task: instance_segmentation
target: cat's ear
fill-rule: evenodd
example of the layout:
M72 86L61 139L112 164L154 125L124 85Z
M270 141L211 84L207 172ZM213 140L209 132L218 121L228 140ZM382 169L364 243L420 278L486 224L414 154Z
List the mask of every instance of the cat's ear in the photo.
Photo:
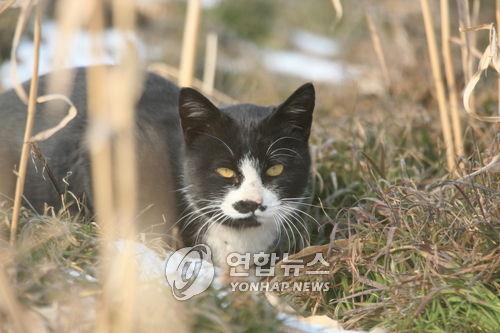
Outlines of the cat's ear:
M306 83L300 87L283 103L277 107L271 115L271 119L274 124L278 124L293 132L297 132L304 136L305 140L309 138L312 121L312 116L315 104L315 90L312 83Z
M181 88L179 96L179 112L182 126L185 138L188 142L201 133L209 131L220 119L222 115L218 108L213 104L204 96L196 90L191 88Z

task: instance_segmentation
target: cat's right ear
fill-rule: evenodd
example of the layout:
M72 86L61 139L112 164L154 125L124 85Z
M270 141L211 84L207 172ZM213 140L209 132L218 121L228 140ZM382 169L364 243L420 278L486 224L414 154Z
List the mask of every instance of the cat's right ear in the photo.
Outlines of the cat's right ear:
M184 136L187 142L191 142L196 136L211 130L214 124L217 124L222 115L218 108L213 104L204 96L196 90L191 88L181 88L179 96L179 112Z

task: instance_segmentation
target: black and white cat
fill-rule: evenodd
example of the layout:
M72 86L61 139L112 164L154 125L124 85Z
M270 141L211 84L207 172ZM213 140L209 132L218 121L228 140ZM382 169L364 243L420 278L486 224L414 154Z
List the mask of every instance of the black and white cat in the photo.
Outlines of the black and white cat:
M180 89L172 83L156 75L147 73L142 94L136 105L136 129L139 178L139 208L151 207L138 219L148 220L148 226L166 219L168 225L180 225L186 243L204 242L212 248L215 262L223 263L230 252L253 253L275 249L286 236L291 243L290 233L308 233L296 205L306 192L310 174L310 158L308 144L315 101L314 86L309 83L300 87L284 102L276 107L265 107L247 104L218 108L196 90L189 88ZM80 68L75 76L71 99L78 110L78 116L59 132L39 145L58 184L79 197L86 197L92 211L92 193L86 135L86 71ZM13 172L21 149L26 107L12 90L0 95L0 192L9 196L13 194L14 178ZM31 163L29 170L25 193L26 198L35 209L42 209L44 203L57 207L61 200L42 172ZM62 106L55 102L41 105L37 111L35 133L54 125L65 112ZM40 78L40 94L46 94L48 75Z

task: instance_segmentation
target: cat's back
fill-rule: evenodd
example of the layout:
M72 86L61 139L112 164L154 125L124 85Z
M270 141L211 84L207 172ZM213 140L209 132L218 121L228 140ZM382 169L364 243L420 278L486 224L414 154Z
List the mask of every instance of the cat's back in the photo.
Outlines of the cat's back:
M76 117L55 136L64 136L65 132L73 133L80 132L82 126L86 125L88 114L87 105L88 91L87 68L78 68L66 73L60 72L46 74L39 77L39 83L38 96L51 95L55 97L44 103L38 103L36 112L34 133L55 126L66 114L69 106L60 98L54 96L58 95L65 95L74 105L77 111ZM143 80L142 90L135 106L136 118L138 122L144 122L179 123L178 109L178 102L179 88L173 83L156 74L146 71L143 76L136 79ZM22 136L26 120L27 106L19 97L14 88L0 94L0 137L7 143L16 144ZM49 91L49 84L52 79L66 77L60 74L67 74L70 79L71 90L67 91L63 89ZM25 92L29 93L30 80L21 85ZM113 88L104 86L100 89L111 89ZM112 98L113 94L103 94ZM112 99L106 102L113 103Z
M77 111L76 117L54 135L38 145L59 182L71 172L70 182L76 192L85 193L89 191L89 166L87 141L88 109L87 99L88 91L87 68L78 68L69 73L71 90L67 91L49 91L49 85L52 78L65 77L56 72L40 76L38 96L64 94L74 105ZM182 143L182 134L178 112L178 102L179 88L173 83L157 75L150 73L145 73L136 80L142 80L142 88L135 104L136 134L138 142L139 158L150 160L153 167L172 170L167 160L157 160L155 155L179 155ZM26 120L27 106L12 89L0 94L0 193L12 195L15 180L13 171L18 163L21 151ZM68 113L68 103L58 99L44 103L38 103L33 134L37 133L57 125ZM33 165L31 160L26 185L26 193L35 203L50 202L58 202L57 198ZM31 82L26 82L22 86L27 93ZM110 98L115 98L112 93L102 95ZM115 100L107 100L108 104L120 102ZM114 89L103 84L101 89ZM120 96L117 98L125 98L128 96ZM175 164L172 169L178 169Z

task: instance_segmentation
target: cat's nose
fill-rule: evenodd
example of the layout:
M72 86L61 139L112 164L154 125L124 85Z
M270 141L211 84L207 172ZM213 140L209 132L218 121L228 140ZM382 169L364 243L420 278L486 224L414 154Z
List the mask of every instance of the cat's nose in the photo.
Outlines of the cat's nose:
M258 209L264 210L263 206L259 203L254 201L248 200L243 200L237 202L233 204L233 208L239 212L240 213L244 214L253 212Z

